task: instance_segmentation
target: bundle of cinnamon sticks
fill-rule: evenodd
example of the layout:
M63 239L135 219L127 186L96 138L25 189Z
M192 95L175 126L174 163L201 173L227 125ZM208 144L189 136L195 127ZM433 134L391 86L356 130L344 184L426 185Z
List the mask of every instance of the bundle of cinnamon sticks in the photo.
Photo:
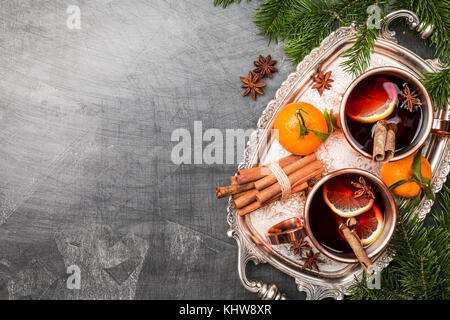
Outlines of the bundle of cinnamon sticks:
M231 177L231 185L229 186L216 188L216 197L220 198L232 195L234 205L239 215L243 216L273 202L281 199L282 195L282 187L273 173L267 166L262 166L248 169L239 170L235 176ZM279 160L278 164L287 176L291 189L291 194L300 192L308 188L307 181L323 173L324 169L321 161L317 159L314 153L303 157L295 155L288 156Z
M395 151L396 138L397 126L395 123L389 123L385 120L380 120L376 123L375 127L373 145L373 160L377 162L386 162L392 159L394 155Z

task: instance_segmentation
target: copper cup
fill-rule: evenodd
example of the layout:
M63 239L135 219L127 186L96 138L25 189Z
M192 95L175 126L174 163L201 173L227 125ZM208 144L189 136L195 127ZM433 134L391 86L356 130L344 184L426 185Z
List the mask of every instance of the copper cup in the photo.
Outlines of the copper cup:
M419 79L418 79L412 74L399 68L393 67L380 67L369 70L355 79L346 90L340 105L340 122L345 136L351 147L367 158L372 158L372 155L361 149L349 133L347 124L346 109L347 100L352 92L362 80L370 76L377 75L389 75L397 77L415 85L418 89L417 93L423 103L424 113L424 119L418 135L411 143L410 147L398 154L396 153L390 161L396 161L407 157L413 154L419 150L425 142L431 132L443 135L450 135L450 121L439 119L433 119L433 108L431 100L426 89Z
M353 252L339 253L329 250L320 244L312 232L310 225L310 215L315 213L310 211L312 200L317 196L322 198L322 194L318 192L327 181L337 176L350 173L361 175L377 189L382 198L378 203L382 203L382 210L384 214L384 221L382 231L376 240L364 249L370 259L384 250L390 241L394 231L397 219L397 210L394 198L386 185L375 175L367 171L354 168L348 168L335 171L328 174L321 178L315 185L308 195L307 198L304 211L304 227L307 235L312 243L321 253L334 260L346 263L357 263L358 261Z
M303 233L303 223L301 219L297 217L295 217L283 221L269 228L266 234L266 238L271 244L276 245L294 242L294 241L298 241L302 237Z

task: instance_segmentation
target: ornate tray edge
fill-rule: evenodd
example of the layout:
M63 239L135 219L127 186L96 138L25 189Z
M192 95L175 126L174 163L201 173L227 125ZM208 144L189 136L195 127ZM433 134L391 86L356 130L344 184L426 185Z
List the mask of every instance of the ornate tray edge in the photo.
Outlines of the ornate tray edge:
M275 106L280 104L292 88L291 84L300 79L308 72L308 66L315 61L331 47L342 41L346 41L357 32L357 26L339 28L322 41L321 45L315 49L297 65L296 71L290 74L277 91L274 99L269 102L258 121L257 128L252 134L247 144L242 161L237 168L245 168L251 166L254 161L251 157L259 141L259 135L266 127L274 111ZM258 252L254 243L245 238L238 221L236 211L233 207L230 198L227 209L227 220L229 227L228 236L235 239L238 245L238 271L241 282L248 291L257 293L262 300L287 299L286 295L282 294L275 284L268 285L260 281L248 280L245 271L247 263L252 260L255 264L267 262ZM314 278L307 277L303 278L294 277L299 291L306 292L306 299L322 299L326 298L343 299L354 280L339 284L327 283L317 284ZM411 29L415 29L422 34L423 38L431 35L430 28L420 24L414 13L406 10L400 10L387 16L380 32L380 39L396 42L395 33L389 30L389 23L399 17L405 17ZM447 139L431 186L433 193L438 193L446 181L450 168L450 145ZM434 203L431 199L423 199L416 211L422 221L430 211ZM375 270L381 270L389 265L392 258L385 250L375 261ZM428 60L427 63L431 69L437 71L443 66L436 60Z

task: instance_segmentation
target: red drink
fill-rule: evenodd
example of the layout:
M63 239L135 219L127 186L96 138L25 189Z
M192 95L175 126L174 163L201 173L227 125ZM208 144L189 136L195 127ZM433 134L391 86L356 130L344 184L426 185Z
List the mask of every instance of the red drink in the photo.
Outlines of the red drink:
M414 144L419 135L424 119L423 109L427 106L413 105L410 111L403 95L407 85L411 92L420 92L414 85L399 78L391 75L382 74L382 75L377 74L366 78L356 85L349 97L346 104L346 114L345 119L348 129L349 134L358 147L370 154L373 152L373 140L376 121L370 123L366 123L355 120L355 115L376 113L376 108L384 108L388 109L391 104L394 105L394 109L390 115L384 119L389 123L395 123L397 127L395 156L401 154L409 150Z
M338 225L333 215L338 215L332 211L324 199L324 190L325 184L314 194L309 210L309 223L312 233L321 246L333 253L351 253L352 249L346 241L344 237L340 232ZM383 210L384 206L381 196L377 188L372 188L374 199L372 209L354 217L359 223L355 230L361 238L370 238L372 232L378 228L376 216L381 223L377 232L381 229L384 218ZM348 201L347 197L354 197L359 188L352 184L361 182L361 176L357 174L349 174L337 175L326 183L333 186L333 192L335 197L341 195L343 202ZM362 198L356 197L356 201L367 201L368 194L362 194ZM367 185L372 187L370 183L366 180ZM341 218L345 221L347 218ZM378 235L374 235L374 239Z

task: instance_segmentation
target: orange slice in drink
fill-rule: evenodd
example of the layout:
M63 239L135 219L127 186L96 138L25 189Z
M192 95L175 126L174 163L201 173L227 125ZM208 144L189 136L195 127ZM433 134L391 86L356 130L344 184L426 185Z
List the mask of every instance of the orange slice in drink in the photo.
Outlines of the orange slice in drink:
M362 245L367 245L373 242L377 239L381 232L383 225L383 215L382 213L376 204L374 204L371 210L356 217L359 223L355 228L356 233L357 233L361 240Z
M359 215L371 209L374 203L374 199L365 195L359 197L355 197L355 188L352 187L349 181L338 179L331 179L324 184L323 191L323 199L333 212L342 217L348 218Z
M384 221L382 212L375 203L370 211L359 215L354 218L358 221L358 225L355 228L355 230L360 239L363 246L370 244L376 240L380 234L383 226ZM340 236L345 240L345 237L340 229L339 232Z
M388 117L394 110L398 101L396 87L390 80L383 78L377 78L376 80L368 82L369 81L362 82L354 88L352 93L349 98L346 107L346 114L352 119L358 122L367 123L372 123Z

